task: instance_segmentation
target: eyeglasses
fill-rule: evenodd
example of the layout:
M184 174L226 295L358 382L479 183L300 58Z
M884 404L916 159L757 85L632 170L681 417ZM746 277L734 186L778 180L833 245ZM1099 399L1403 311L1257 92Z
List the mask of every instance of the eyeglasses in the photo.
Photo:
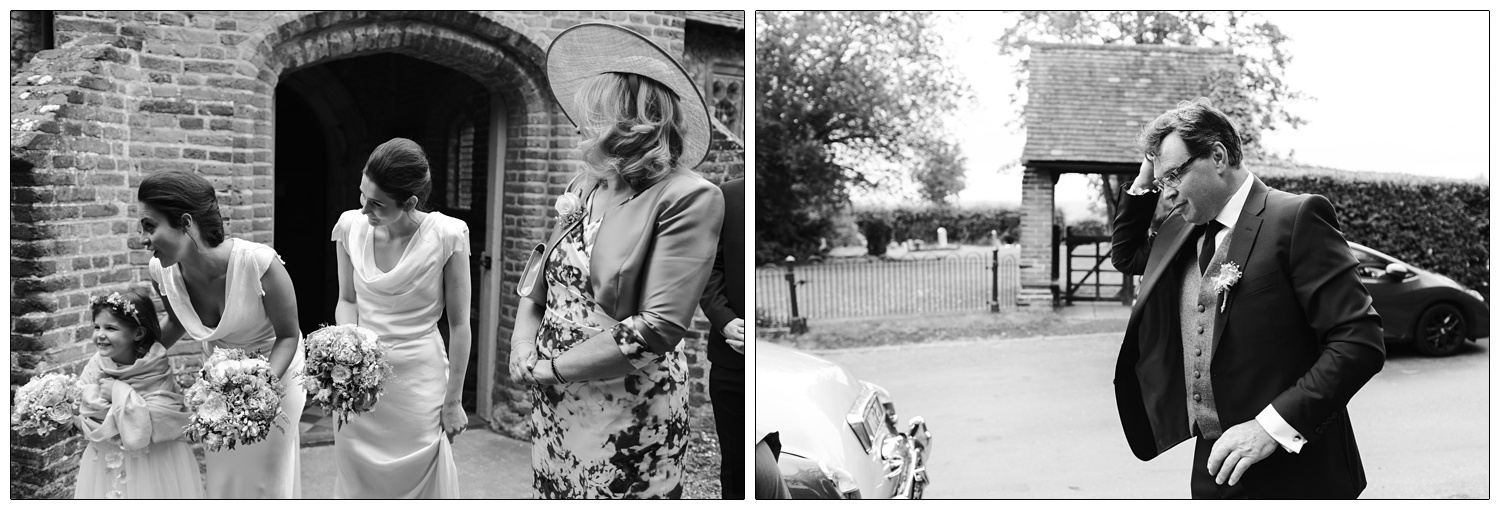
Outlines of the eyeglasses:
M1153 184L1157 189L1168 188L1175 189L1181 182L1182 176L1188 168L1200 156L1194 155L1176 168L1159 178L1153 180ZM1156 160L1156 155L1147 155L1153 162Z

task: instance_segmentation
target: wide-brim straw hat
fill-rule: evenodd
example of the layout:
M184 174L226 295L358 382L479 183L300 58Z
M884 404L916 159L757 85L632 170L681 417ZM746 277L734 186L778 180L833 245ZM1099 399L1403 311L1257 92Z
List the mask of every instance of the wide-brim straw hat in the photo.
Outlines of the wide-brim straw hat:
M661 48L635 31L617 25L605 23L585 23L568 28L554 39L547 50L546 71L550 88L557 102L572 123L577 126L581 117L573 98L586 80L606 72L629 73L644 76L662 84L676 94L682 117L683 152L679 159L679 165L685 168L694 168L706 158L710 140L710 121L703 96L680 63Z

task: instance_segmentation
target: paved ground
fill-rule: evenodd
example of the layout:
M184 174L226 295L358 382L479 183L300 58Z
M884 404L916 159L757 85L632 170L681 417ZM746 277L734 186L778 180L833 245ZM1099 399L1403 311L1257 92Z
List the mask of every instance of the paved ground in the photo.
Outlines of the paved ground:
M477 416L471 414L468 431L458 436L453 446L460 479L460 493L464 499L523 499L531 497L530 442L516 440L485 430L485 425ZM302 444L300 452L303 498L332 498L336 471L333 461L333 423L316 405L305 409L300 425ZM720 496L718 441L713 425L711 412L706 404L689 410L692 439L685 457L683 498L688 499L716 499Z
M933 484L926 493L931 498L1186 498L1192 446L1187 442L1146 463L1131 455L1120 429L1112 391L1112 370L1119 343L1119 334L918 345L819 353L890 390L902 417L920 414L931 424L935 442L930 468ZM1362 498L1488 498L1489 339L1483 339L1451 358L1425 359L1395 345L1384 369L1352 401L1350 409L1370 483ZM1096 307L1099 313L1115 313L1106 307Z
M457 437L453 445L455 461L458 467L460 494L464 499L506 499L529 498L531 493L530 444L484 430L483 425L471 420L470 429ZM304 437L304 446L300 451L302 486L303 497L309 499L332 498L336 472L333 462L333 448L330 428L326 441L320 441L319 430ZM303 423L304 430L314 427L329 427L326 423Z
M1129 321L1130 308L1118 302L1080 302L1069 306L1062 307L1056 311L1061 316L1066 318L1089 319L1119 319L1123 321Z

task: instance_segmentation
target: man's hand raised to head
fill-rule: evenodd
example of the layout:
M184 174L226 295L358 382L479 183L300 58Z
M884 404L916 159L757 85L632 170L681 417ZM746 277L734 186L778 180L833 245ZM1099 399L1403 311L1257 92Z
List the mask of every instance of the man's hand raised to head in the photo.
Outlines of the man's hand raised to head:
M1145 156L1142 161L1140 171L1132 186L1132 190L1139 192L1142 191L1155 191L1153 183L1155 179L1154 170L1154 164L1150 156Z

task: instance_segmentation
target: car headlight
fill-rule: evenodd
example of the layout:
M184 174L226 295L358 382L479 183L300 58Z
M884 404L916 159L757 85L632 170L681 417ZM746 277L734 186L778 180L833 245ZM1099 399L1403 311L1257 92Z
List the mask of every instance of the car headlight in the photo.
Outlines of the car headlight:
M857 482L849 472L837 466L831 466L820 460L808 459L784 452L779 461L782 476L793 499L862 499Z

